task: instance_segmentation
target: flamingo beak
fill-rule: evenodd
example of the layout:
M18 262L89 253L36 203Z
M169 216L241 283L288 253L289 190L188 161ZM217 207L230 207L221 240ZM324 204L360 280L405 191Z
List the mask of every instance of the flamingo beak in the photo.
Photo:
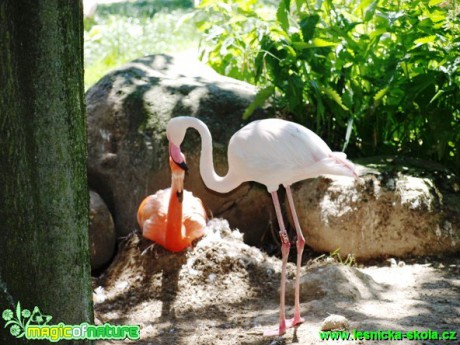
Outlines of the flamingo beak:
M188 168L189 170L187 163L186 165L185 161L183 162L178 164L179 168L180 166L184 171L188 171Z
M169 153L171 158L174 162L175 163L185 171L188 171L188 167L185 161L184 155L182 153L179 147L171 143L169 145Z

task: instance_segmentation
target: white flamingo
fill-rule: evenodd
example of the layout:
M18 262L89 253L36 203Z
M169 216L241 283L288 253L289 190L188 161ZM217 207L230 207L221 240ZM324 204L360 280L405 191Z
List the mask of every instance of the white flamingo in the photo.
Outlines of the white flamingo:
M276 330L267 331L263 334L267 336L284 334L287 329L305 321L300 315L299 292L299 280L301 261L305 241L294 206L290 185L295 182L325 174L341 175L353 177L357 177L353 163L347 160L345 154L341 152L333 152L323 140L313 132L299 124L279 119L268 119L251 122L233 135L230 140L228 147L228 163L229 169L227 175L223 177L216 173L213 165L212 140L210 131L202 121L193 117L175 117L168 122L167 129L167 135L169 142L170 157L179 165L185 166L185 161L180 148L188 128L194 128L199 132L202 141L200 163L200 172L203 180L208 188L221 193L225 193L234 189L244 182L249 181L254 181L265 185L272 197L280 229L280 236L282 244L282 265L280 303L279 326ZM294 319L285 320L285 293L286 267L290 244L287 232L285 228L277 192L280 184L285 187L297 234L297 264L295 296Z

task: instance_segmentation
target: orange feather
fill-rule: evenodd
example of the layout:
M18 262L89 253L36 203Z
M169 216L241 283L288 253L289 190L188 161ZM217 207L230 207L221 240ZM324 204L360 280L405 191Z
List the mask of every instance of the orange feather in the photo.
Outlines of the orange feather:
M207 220L206 212L201 200L198 198L194 197L192 193L183 189L183 184L185 171L170 159L170 163L172 179L171 188L157 191L156 193L145 198L140 205L138 210L137 217L138 223L142 231L143 236L162 246L170 251L177 252L181 251L189 247L194 240L203 236Z

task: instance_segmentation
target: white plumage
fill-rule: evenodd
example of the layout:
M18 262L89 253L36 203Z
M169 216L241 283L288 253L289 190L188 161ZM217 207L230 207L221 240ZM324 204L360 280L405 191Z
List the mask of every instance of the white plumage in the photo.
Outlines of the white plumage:
M180 149L180 145L184 139L187 128L194 128L199 132L202 140L202 146L200 160L200 172L206 187L221 193L229 192L245 181L254 181L264 184L271 193L280 229L280 234L282 245L282 264L279 326L277 330L266 332L265 335L283 335L287 328L294 326L304 321L300 314L299 289L299 280L301 261L305 240L299 224L293 201L290 185L295 182L325 174L341 175L353 177L357 177L353 163L347 160L345 154L341 152L332 152L328 146L320 137L310 130L298 124L280 119L267 119L252 122L238 131L231 137L228 147L228 161L229 169L227 175L222 177L216 174L213 164L212 149L212 138L208 128L201 120L191 117L177 117L170 120L167 126L167 134L170 144L170 156L177 164L184 165L185 161ZM290 246L290 242L285 228L277 193L280 184L286 188L289 205L295 225L297 234L297 271L295 297L294 319L285 320L285 293L286 265Z
M218 176L214 170L212 155L212 140L210 132L203 122L193 117L177 117L170 120L167 126L167 135L173 147L171 151L173 159L178 162L180 158L177 153L182 142L187 128L194 128L200 133L202 140L202 148L200 162L200 171L204 182L208 188L223 193L231 191L243 182L252 181L264 184L270 192L276 191L280 184L288 185L301 180L318 176L322 174L330 174L350 176L356 176L353 164L346 160L346 154L339 152L332 152L325 142L312 131L298 124L280 119L267 119L252 122L238 131L231 137L228 147L228 160L229 170L226 176L222 177Z
M255 181L266 185L269 192L277 190L279 185L289 185L295 182L320 175L333 173L342 175L353 176L353 170L342 161L346 155L341 153L333 153L323 140L312 131L298 124L280 119L267 119L252 122L233 135L229 143L228 150L229 174L235 175L234 179L239 179L241 183L247 181Z

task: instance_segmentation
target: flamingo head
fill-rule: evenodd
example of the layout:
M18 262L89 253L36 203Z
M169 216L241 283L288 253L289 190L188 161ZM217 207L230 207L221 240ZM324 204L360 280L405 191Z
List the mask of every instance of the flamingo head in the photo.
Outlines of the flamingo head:
M186 128L180 125L180 119L174 118L168 122L167 127L167 137L169 141L169 153L170 157L173 161L175 163L184 170L188 170L188 166L185 162L185 157L181 151L180 146L184 139L186 131Z
M170 163L171 165L171 161L173 162L176 167L181 167L179 168L183 170L181 171L186 171L188 170L188 166L185 161L185 157L183 153L181 151L180 146L173 145L170 141L169 147Z

